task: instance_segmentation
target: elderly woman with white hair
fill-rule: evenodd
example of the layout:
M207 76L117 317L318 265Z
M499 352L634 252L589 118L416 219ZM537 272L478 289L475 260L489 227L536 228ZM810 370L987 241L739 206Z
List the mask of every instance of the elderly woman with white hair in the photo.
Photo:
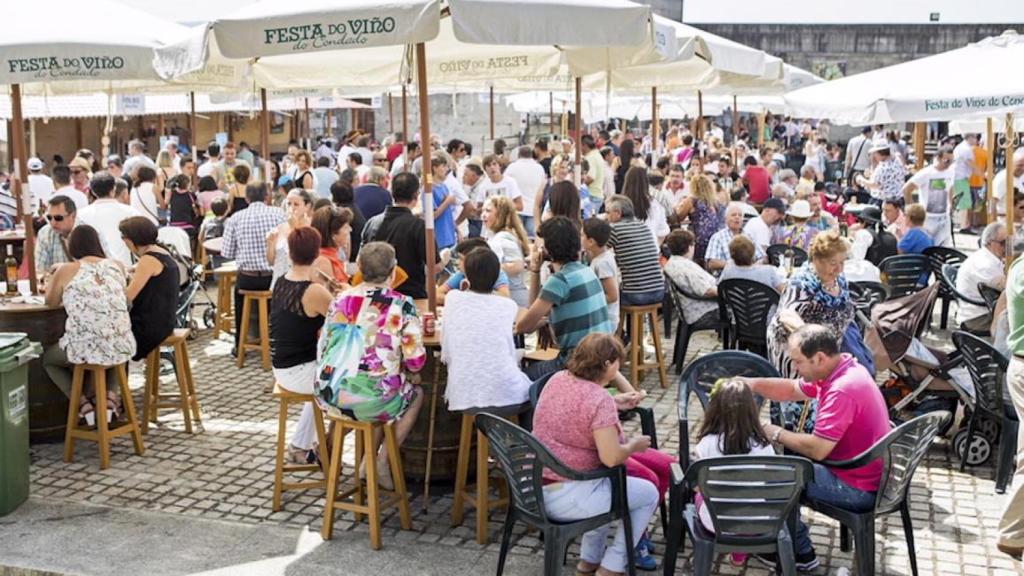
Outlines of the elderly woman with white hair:
M737 202L732 202L725 208L725 227L714 234L710 237L705 254L706 268L713 273L717 273L724 268L730 260L729 244L733 238L743 234L744 215L744 204ZM755 261L761 261L766 257L762 248L755 243Z

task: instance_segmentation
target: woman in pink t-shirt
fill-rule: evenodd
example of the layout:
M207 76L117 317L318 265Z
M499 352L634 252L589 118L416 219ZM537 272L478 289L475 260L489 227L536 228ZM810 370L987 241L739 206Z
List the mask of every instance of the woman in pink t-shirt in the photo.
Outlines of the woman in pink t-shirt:
M612 335L595 333L587 336L577 345L564 370L551 377L540 396L533 420L533 434L565 465L578 471L590 471L625 464L631 456L649 451L650 438L644 435L625 440L618 418L618 409L634 408L640 397L637 393L620 394L613 397L603 388L615 379L624 353L622 346ZM611 504L611 485L609 480L569 481L546 469L544 499L548 514L554 519L568 521L590 517L607 511ZM607 532L610 526L606 525L583 535L577 572L602 576L622 574L626 571L626 545L624 531L620 524L611 547L605 548ZM657 487L649 481L631 476L627 480L627 490L634 541L628 545L636 546L657 505L659 497Z

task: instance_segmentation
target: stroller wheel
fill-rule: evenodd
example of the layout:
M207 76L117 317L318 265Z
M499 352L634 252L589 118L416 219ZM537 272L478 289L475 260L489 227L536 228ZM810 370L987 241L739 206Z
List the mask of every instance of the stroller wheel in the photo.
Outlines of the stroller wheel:
M988 461L991 456L992 450L992 444L988 438L983 434L976 432L971 442L970 446L967 446L967 428L962 428L955 434L953 442L954 448L959 459L966 462L968 466L976 466L981 465Z
M198 336L199 324L194 318L189 320L189 327L190 331L188 337L189 340L195 340Z
M999 425L997 422L989 418L984 418L978 423L977 432L983 434L989 440L991 444L995 444L998 442L1000 430Z
M216 309L212 306L203 311L203 322L206 328L213 328L215 322L216 314Z

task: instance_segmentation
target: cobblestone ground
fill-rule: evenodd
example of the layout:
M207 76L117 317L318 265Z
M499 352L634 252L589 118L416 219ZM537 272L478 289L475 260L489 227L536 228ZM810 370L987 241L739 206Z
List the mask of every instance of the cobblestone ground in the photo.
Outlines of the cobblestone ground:
M112 467L100 472L94 444L79 443L73 464L63 463L61 444L32 446L32 493L38 497L249 523L274 522L319 531L323 507L323 492L286 493L282 511L271 512L277 404L262 388L271 378L252 354L244 368L237 369L231 357L229 336L214 340L209 329L189 344L204 420L197 434L185 435L180 414L164 413L145 439L146 455L136 456L127 437L116 438L112 447ZM916 474L910 496L920 573L929 575L1004 576L1023 573L1024 568L996 550L997 525L1004 497L994 493L994 463L960 472L948 438L937 440ZM475 513L468 510L463 526L450 526L451 484L432 486L429 508L424 510L421 484L412 481L412 531L400 531L397 514L389 510L384 523L384 546L418 543L479 549L474 537ZM825 517L804 512L822 565L815 573L828 575L852 566L852 555L840 551L838 525ZM898 514L882 520L877 527L877 565L879 574L910 574L907 550ZM658 420L658 436L663 450L678 453L675 388L660 389L655 373L643 381ZM368 539L366 523L354 524L351 514L337 514L334 538ZM512 554L535 555L540 573L541 540L519 528L516 532ZM769 571L751 559L746 567L732 567L724 556L715 566L715 574L768 575ZM696 334L690 344L690 358L718 349L710 331ZM491 514L489 550L497 551L503 512ZM132 366L131 384L136 393L136 405L141 410L141 366ZM664 534L653 521L652 532L659 559L664 547ZM677 573L690 573L686 551L677 566ZM699 419L701 411L695 398L689 411ZM934 340L950 345L946 334L932 334ZM576 559L576 548L571 550L566 574ZM672 351L671 340L665 340L666 349Z

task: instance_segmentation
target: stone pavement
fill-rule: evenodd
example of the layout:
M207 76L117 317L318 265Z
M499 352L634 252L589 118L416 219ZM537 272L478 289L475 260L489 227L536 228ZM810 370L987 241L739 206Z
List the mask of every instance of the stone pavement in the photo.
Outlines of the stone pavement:
M24 566L61 573L185 574L214 570L219 574L262 574L322 572L344 574L493 574L503 513L493 513L490 523L491 543L482 547L474 541L475 512L469 511L462 526L450 527L451 485L432 485L429 511L423 510L422 485L412 481L412 531L400 531L397 514L389 511L384 522L383 552L370 551L366 523L355 524L349 514L337 514L333 541L320 544L318 534L322 517L323 493L286 493L282 512L270 511L277 405L263 387L271 378L252 354L244 368L238 370L229 354L231 343L227 336L215 341L207 329L189 347L204 417L199 434L185 435L180 414L165 413L146 438L146 455L135 456L126 436L113 441L111 469L100 471L95 445L80 442L74 463L64 464L61 444L32 446L32 500L18 512L0 520L0 566ZM994 493L994 463L960 472L947 438L936 441L915 477L910 499L921 575L1008 576L1024 570L994 548L1003 497ZM877 528L878 574L909 574L907 551L898 515L882 520ZM805 512L822 566L816 574L834 574L842 567L851 568L851 554L840 552L837 524L825 518ZM656 375L649 375L644 383L657 416L659 443L668 452L678 452L675 388L659 389ZM510 563L510 574L540 574L542 542L517 527ZM752 560L740 569L723 560L715 565L715 574L767 575L768 571ZM691 340L690 358L718 348L717 342L705 331ZM139 407L142 366L132 366L132 383ZM656 521L651 529L660 557L665 542ZM685 551L676 573L690 573ZM565 573L571 574L577 551L572 548ZM690 408L691 417L701 415L695 398ZM937 333L936 340L950 341Z

